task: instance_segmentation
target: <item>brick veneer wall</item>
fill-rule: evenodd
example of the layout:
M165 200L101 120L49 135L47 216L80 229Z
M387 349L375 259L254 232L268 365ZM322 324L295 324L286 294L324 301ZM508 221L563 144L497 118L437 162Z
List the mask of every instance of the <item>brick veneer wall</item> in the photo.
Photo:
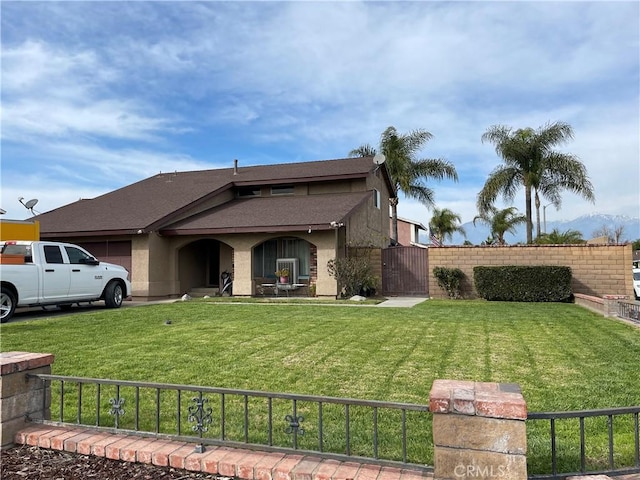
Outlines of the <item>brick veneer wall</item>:
M569 266L572 271L572 288L574 293L600 297L608 294L625 295L633 295L632 277L630 272L632 257L632 244L625 245L525 245L494 247L488 246L466 246L429 248L429 293L432 298L446 298L446 294L438 285L433 273L433 267L460 268L466 276L462 283L462 294L464 298L473 298L477 296L473 280L473 268L477 266L538 265Z

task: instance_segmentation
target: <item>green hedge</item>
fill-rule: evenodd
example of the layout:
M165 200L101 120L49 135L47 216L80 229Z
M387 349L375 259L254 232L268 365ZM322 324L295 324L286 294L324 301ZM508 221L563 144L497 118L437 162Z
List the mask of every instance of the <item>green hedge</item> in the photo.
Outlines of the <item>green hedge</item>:
M572 276L570 267L560 266L476 266L474 270L474 284L479 296L487 300L500 301L547 302L560 302L572 300L571 280Z
M434 275L437 280L438 284L447 294L449 298L456 299L461 298L460 289L460 284L465 275L463 271L458 268L436 267L432 270Z

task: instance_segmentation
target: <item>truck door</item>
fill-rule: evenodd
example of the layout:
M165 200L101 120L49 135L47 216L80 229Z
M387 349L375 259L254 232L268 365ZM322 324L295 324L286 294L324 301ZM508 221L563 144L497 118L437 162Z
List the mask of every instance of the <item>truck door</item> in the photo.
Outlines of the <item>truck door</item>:
M42 245L44 261L42 265L42 298L46 300L59 300L67 297L69 291L70 279L70 265L64 263L64 258L59 245Z
M69 259L71 269L69 295L74 298L95 298L100 296L104 286L103 273L100 266L95 264L95 259L87 252L75 246L65 245L65 251Z

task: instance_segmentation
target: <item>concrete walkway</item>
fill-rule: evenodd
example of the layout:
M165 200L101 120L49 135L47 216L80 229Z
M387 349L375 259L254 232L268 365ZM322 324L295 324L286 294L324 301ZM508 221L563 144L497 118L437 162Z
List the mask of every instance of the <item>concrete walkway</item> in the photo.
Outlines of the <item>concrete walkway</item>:
M414 306L428 299L428 297L390 297L385 301L375 306L378 307L394 307L409 308Z

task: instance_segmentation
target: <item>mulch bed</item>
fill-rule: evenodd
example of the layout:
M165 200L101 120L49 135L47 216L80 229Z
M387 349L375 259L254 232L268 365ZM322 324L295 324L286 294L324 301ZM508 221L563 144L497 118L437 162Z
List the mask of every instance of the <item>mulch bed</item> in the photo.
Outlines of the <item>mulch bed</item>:
M102 480L122 480L126 479L145 480L195 479L208 480L230 480L229 478L215 475L172 468L114 460L101 457L82 455L30 446L20 446L0 451L0 476L2 480L56 480L79 479Z

